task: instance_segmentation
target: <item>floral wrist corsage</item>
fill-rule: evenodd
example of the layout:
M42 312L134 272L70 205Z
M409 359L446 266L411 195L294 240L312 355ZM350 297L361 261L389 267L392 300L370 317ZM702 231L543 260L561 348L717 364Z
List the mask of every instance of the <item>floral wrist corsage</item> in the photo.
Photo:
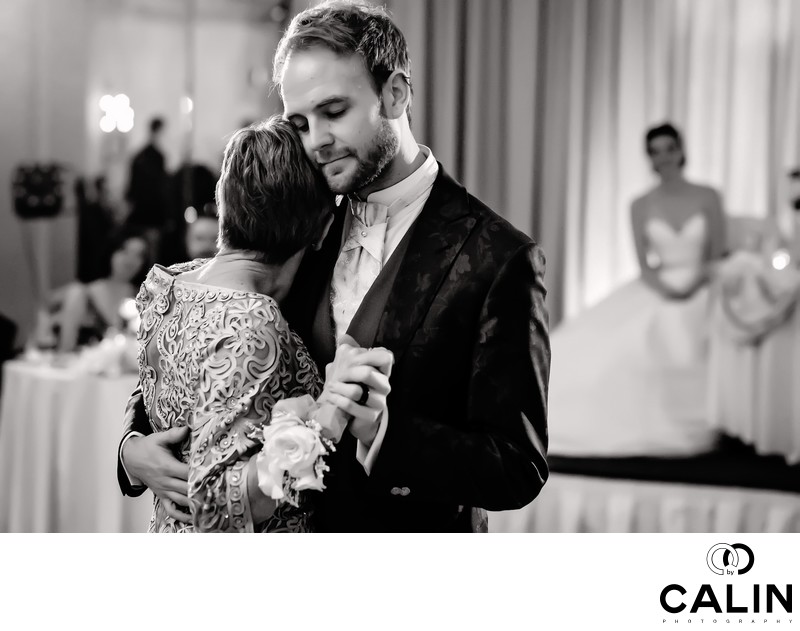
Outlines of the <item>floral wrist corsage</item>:
M298 507L300 492L304 490L323 490L325 486L323 481L324 475L329 469L324 458L335 450L334 441L316 418L321 408L309 394L302 397L279 401L273 408L270 422L263 430L263 446L257 457L256 465L258 477L258 486L264 494L279 502L286 502Z

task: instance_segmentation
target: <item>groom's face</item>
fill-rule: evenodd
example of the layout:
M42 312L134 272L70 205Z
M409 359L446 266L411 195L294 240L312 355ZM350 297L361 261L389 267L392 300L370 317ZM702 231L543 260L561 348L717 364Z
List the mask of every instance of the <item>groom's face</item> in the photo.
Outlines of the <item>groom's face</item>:
M397 154L398 140L389 122L382 113L381 99L374 89L370 76L361 58L357 55L342 57L324 47L317 47L291 53L284 66L281 84L285 116L298 131L309 157L319 165L332 191L341 194L359 191L376 179Z

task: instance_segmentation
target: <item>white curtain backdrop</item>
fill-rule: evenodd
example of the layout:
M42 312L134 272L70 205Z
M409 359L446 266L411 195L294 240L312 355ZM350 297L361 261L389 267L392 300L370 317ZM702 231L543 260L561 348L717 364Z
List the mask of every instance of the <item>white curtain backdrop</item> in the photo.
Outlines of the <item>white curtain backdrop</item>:
M687 156L686 177L718 188L731 215L784 218L788 211L785 198L786 172L800 161L800 3L795 0L702 0L571 0L542 3L546 22L546 79L542 88L544 134L533 141L543 146L539 167L544 174L533 202L541 215L538 236L551 256L550 286L562 294L550 301L555 318L574 316L637 273L629 221L629 202L655 182L644 154L643 134L648 126L669 120L684 131Z

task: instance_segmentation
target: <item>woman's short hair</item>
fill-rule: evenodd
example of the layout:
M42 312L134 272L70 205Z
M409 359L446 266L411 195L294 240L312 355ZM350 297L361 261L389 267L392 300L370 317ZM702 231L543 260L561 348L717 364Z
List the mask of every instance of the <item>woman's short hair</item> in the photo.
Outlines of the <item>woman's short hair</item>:
M678 129L670 123L665 123L651 128L646 132L645 141L645 147L647 155L651 155L651 143L655 138L664 136L672 138L675 142L677 146L681 151L682 157L679 166L684 167L686 163L686 155L682 136Z
M228 142L224 153L221 174L216 187L216 198L220 223L219 248L248 250L260 253L264 263L281 264L318 238L324 217L333 205L333 196L322 174L306 155L301 141L290 123L276 115L269 119L235 132Z

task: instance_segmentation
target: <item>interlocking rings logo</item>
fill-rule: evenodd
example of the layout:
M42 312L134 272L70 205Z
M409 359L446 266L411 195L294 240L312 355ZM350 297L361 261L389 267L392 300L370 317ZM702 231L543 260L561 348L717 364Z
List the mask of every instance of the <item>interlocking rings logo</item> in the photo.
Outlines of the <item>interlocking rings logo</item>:
M722 575L744 574L752 568L754 563L754 556L752 551L747 545L740 543L731 544L719 543L712 546L707 555L707 563L709 567L715 574ZM747 564L743 566L743 559L738 551L748 554ZM725 551L720 554L720 551Z

